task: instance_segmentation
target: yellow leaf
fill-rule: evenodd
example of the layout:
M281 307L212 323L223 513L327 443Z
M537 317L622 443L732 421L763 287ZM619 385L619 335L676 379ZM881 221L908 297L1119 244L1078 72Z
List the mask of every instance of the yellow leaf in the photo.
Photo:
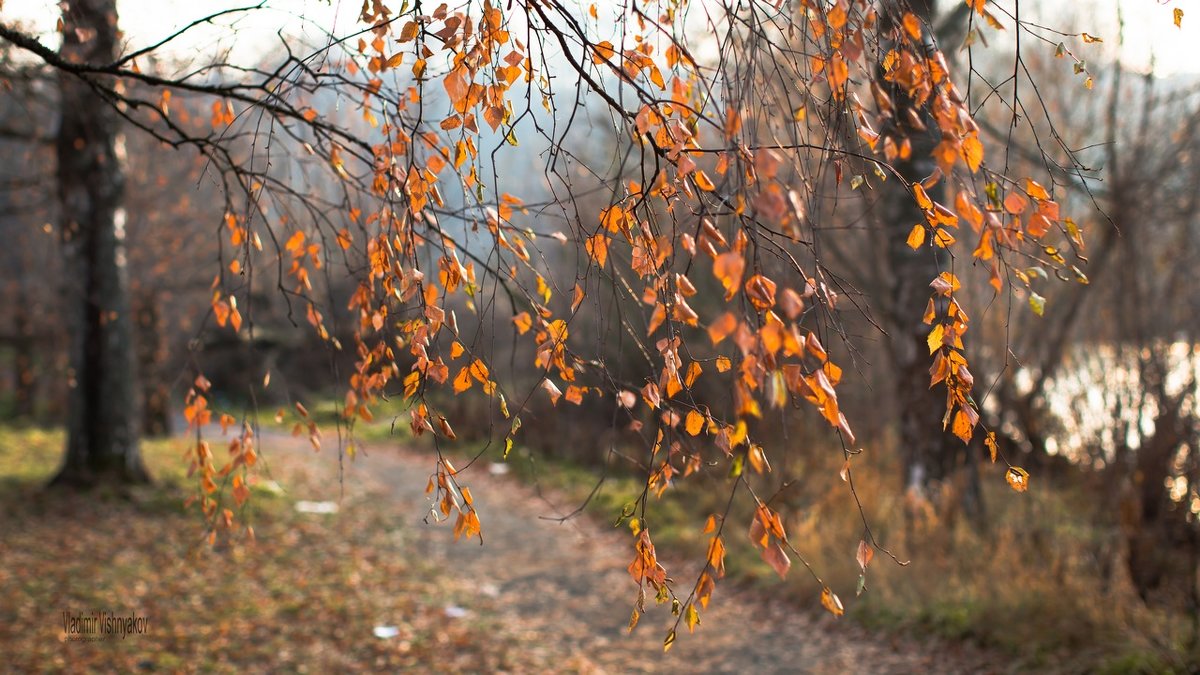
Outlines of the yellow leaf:
M952 426L952 433L965 443L969 443L972 436L972 425L969 417L964 411L960 410L955 415Z
M589 256L596 262L599 267L604 267L607 259L607 255L609 239L606 235L599 233L585 240L585 249Z
M664 653L668 651L674 643L676 639L676 632L673 630L671 630L664 641L664 648L663 646Z
M1100 37L1093 36L1085 32L1080 35L1085 43L1093 43L1104 42Z
M693 410L688 412L685 421L685 427L688 434L695 436L701 432L704 426L704 416L697 411Z
M522 312L514 317L513 321L519 333L523 335L532 328L532 320L530 314L527 312Z
M717 370L722 373L727 372L732 366L731 360L727 357L719 356L716 361Z
M820 599L822 606L836 617L839 617L844 614L844 608L838 596L831 591L827 586L822 591Z
M770 466L767 460L764 452L762 446L755 444L751 444L747 451L747 458L757 474L761 474L765 471L770 471Z
M919 249L924 244L925 238L925 227L921 224L915 224L907 237L907 245L911 248L915 250Z
M1012 489L1018 492L1025 492L1028 488L1029 475L1027 471L1019 467L1012 466L1007 470L1005 478Z
M989 431L985 438L985 445L989 451L991 461L995 463L998 451L998 447L995 432Z
M582 287L577 283L574 288L574 295L571 307L572 314L576 311L581 304L585 297L585 293Z
M694 627L700 623L699 615L693 604L689 604L685 612L685 621L689 629L689 632L694 632Z
M933 208L933 203L927 194L922 184L918 182L912 185L915 199L919 207L923 210L929 210Z
M934 231L933 241L939 248L947 248L953 244L957 239L944 228L939 228Z
M937 324L933 329L928 336L927 341L931 355L943 346L944 340L944 328L943 324Z
M703 191L710 192L715 190L715 186L703 170L697 170L693 175L697 187Z
M1173 18L1175 26L1181 28L1181 24L1184 12L1182 8L1175 8L1173 11Z
M962 155L972 173L976 173L980 166L984 156L984 150L982 144L979 140L977 134L974 133L962 139L961 148Z
M596 44L594 48L593 63L598 64L602 63L612 58L615 53L614 47L610 41L605 40Z

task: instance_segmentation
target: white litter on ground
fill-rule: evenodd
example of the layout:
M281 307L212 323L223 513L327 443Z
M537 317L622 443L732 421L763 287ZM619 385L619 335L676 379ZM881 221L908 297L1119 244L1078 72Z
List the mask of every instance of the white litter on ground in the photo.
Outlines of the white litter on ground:
M389 625L376 625L373 629L374 636L381 639L388 639L393 638L399 635L399 631L398 627Z
M325 501L297 501L294 508L297 512L304 513L331 514L338 512L339 508L337 502Z

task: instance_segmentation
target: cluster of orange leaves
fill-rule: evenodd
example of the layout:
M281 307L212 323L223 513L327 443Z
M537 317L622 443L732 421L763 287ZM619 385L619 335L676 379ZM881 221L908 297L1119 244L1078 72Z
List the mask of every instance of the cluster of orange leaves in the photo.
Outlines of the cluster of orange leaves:
M232 533L235 528L236 515L233 508L224 505L221 498L227 487L235 508L242 508L250 496L249 484L256 478L249 472L258 462L254 432L248 424L240 425L237 434L228 444L228 460L217 470L210 443L203 438L202 430L212 422L213 412L209 407L206 395L211 390L211 383L200 374L195 379L185 398L184 416L190 435L195 434L195 443L185 451L184 457L189 463L188 476L197 478L197 493L187 499L187 504L197 503L208 522L210 543L215 543L219 532ZM217 418L223 436L232 428L237 426L236 420L228 414L223 413ZM247 525L244 530L248 536L253 537L253 529Z
M800 325L808 310L836 308L837 297L818 271L799 273L793 286L767 276L751 254L756 234L745 223L766 223L799 242L806 217L803 198L785 183L789 157L779 149L751 149L743 123L750 112L731 104L719 112L700 93L704 74L680 41L657 50L656 31L675 20L678 2L665 2L656 24L639 11L630 23L630 46L588 42L585 68L606 69L640 93L636 110L621 110L630 138L666 164L646 185L628 179L593 223L581 224L573 234L591 268L636 276L647 311L645 327L657 369L637 391L583 383L589 364L571 350L569 322L587 295L576 282L567 312L555 313L554 286L535 265L536 234L513 223L524 210L521 199L505 193L478 215L473 231L486 232L503 262L494 269L526 293L511 320L516 334L532 340L539 385L553 405L609 395L632 413L643 404L658 427L646 486L660 495L678 473L687 476L700 466L700 447L706 442L737 467L747 463L758 473L771 470L766 451L750 437L749 421L795 400L808 402L849 446L856 441L836 395L843 374L814 331ZM439 225L435 209L445 204L438 184L447 179L484 194L476 168L481 116L487 127L513 141L511 87L519 80L531 85L538 76L527 47L509 31L505 9L483 0L477 15L442 6L400 23L379 0L364 3L362 20L374 28L357 46L370 77L364 91L363 117L378 126L369 101L383 87L381 72L402 67L411 51L413 83L399 100L400 113L431 107L428 81L438 78L447 113L432 125L404 127L401 114L384 122L372 155L370 190L387 205L365 215L353 208L348 220L377 233L358 245L345 227L336 233L337 246L365 253L368 271L348 304L357 314L356 363L343 411L345 418L371 420L371 407L394 379L401 383L413 432L455 440L451 423L425 400L428 387L448 384L456 395L476 388L495 402L509 426L504 450L506 457L522 424L483 355L474 353L460 332L452 301L473 310L480 287L475 263ZM877 133L874 128L924 130L931 120L940 132L935 174L910 186L913 198L925 217L907 236L911 248L953 246L964 219L979 239L972 256L986 264L997 291L1002 284L1000 253L1061 229L1081 249L1077 227L1059 216L1057 203L1032 179L1019 184L987 172L979 132L940 52L924 50L922 23L909 13L889 40L893 47L877 58L864 45L880 18L867 0L839 0L832 5L801 1L813 43L826 46L808 59L809 75L852 113L861 141L886 162L909 159L913 144L900 132ZM970 320L955 296L960 280L948 271L933 279L928 311L931 386L943 384L947 392L945 426L967 443L980 422L962 338ZM476 537L481 529L469 489L458 483L458 473L442 457L428 487L442 520L457 511L455 536ZM791 567L782 516L759 502L749 536L779 575ZM643 589L649 584L661 602L674 597L645 528L637 536L630 573ZM711 540L707 564L693 591L695 600L676 606L692 629L724 570L724 542L718 532ZM311 290L307 270L321 267L320 243L297 228L283 246L297 291ZM705 372L729 380L734 406L724 415L692 399L692 389ZM698 293L696 270L708 271L721 288L728 310L706 321L688 301ZM712 204L733 216L721 223L699 216L691 229L664 230L656 221L655 208L664 213L709 212ZM215 292L212 304L219 323L241 330L235 300ZM257 238L231 218L228 226L234 246L261 248ZM930 199L928 192L941 181L954 182L954 208ZM858 70L868 74L873 110L851 90ZM333 145L327 160L343 180L351 177L341 151ZM1015 466L1007 474L1012 487L1024 490L1029 476ZM706 147L701 122L720 130L716 147ZM821 604L840 615L841 601L825 587ZM310 302L307 318L326 337L322 317ZM910 104L899 106L883 85L901 91ZM547 10L520 6L529 22ZM1065 261L1052 246L1042 251L1055 262ZM314 121L321 113L307 108L304 119ZM421 268L419 260L434 260L437 269ZM871 554L858 553L864 573ZM536 280L532 290L520 284L521 277ZM995 438L988 434L987 445L995 457Z

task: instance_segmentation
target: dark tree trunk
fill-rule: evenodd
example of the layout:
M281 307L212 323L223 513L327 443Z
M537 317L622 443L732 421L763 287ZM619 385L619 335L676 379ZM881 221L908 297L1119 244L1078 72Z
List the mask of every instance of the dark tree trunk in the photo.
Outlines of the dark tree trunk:
M169 390L164 382L162 370L165 357L165 347L163 337L163 323L157 296L153 291L138 292L135 310L137 358L141 395L141 427L143 435L152 437L165 436L170 433Z
M943 429L946 400L944 388L929 388L931 359L926 342L931 328L921 320L932 293L929 283L942 271L948 269L948 256L940 249L928 244L914 252L905 241L914 224L925 222L925 217L904 185L888 182L879 206L887 242L887 258L892 280L887 326L890 334L889 353L893 369L905 488L936 501L942 487L961 475L965 481L950 492L950 497L960 505L976 527L984 524L984 502L979 485L977 462L970 459L967 447ZM931 153L939 141L936 122L922 109L912 110L927 129L914 128L908 109L915 105L903 91L882 81L897 108L889 131L911 141L911 154L908 160L898 160L893 164L909 185L933 175L936 165ZM912 0L910 10L930 26L934 22L934 0ZM933 201L945 202L941 181L927 192ZM899 16L887 17L898 24Z
M19 283L17 300L14 309L14 385L15 391L13 412L16 418L31 421L35 415L36 385L33 324L29 306L29 295L23 283Z
M1188 538L1186 532L1194 527L1172 507L1166 480L1171 474L1171 466L1180 448L1196 436L1181 412L1184 396L1168 397L1160 383L1155 387L1159 409L1154 421L1154 434L1144 438L1136 452L1135 469L1133 473L1133 521L1127 524L1128 568L1135 589L1144 601L1149 601L1152 593L1161 587L1188 552L1180 550L1179 543Z
M51 484L85 487L96 485L146 482L149 478L139 451L135 365L124 236L122 144L117 111L100 97L86 80L67 73L59 73L61 120L56 140L57 174L60 203L70 350L67 445L63 467ZM70 0L63 3L62 57L76 62L109 63L115 59L118 33L115 0Z

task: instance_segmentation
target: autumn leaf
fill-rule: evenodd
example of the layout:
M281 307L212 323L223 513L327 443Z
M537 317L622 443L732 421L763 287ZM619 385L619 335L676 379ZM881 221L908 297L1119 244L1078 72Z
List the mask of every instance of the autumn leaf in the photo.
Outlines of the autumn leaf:
M1005 477L1007 482L1014 491L1021 492L1025 492L1028 488L1029 475L1027 471L1020 467L1010 466L1006 472Z
M1025 184L1025 189L1029 196L1035 199L1042 200L1047 200L1051 197L1044 187L1032 179L1026 179Z
M925 226L919 223L914 225L907 238L906 242L908 246L914 250L918 249L925 243Z
M696 609L694 604L688 604L684 614L685 614L685 622L689 628L689 632L694 632L695 626L699 624L700 620L698 612Z
M787 554L777 541L772 541L762 550L761 557L781 578L786 578L786 575L791 565L791 561Z
M562 395L561 391L553 381L549 379L542 380L541 386L547 393L551 400L552 405L556 405L559 399Z
M517 329L519 334L523 335L531 329L532 325L532 318L528 312L522 312L513 318L513 322Z
M995 431L988 431L985 437L985 445L989 452L992 463L996 462L998 451L998 446Z
M730 312L725 312L719 317L709 326L708 331L709 336L714 346L718 344L722 341L736 329L738 322L736 317Z
M944 325L939 323L932 329L927 338L927 342L930 354L932 354L942 347L944 342Z
M972 173L977 173L980 167L984 157L984 151L983 146L978 137L977 133L973 133L963 138L961 145L961 154L968 167Z
M1045 307L1045 298L1034 292L1030 292L1029 304L1033 312L1038 316L1043 316Z
M732 300L740 285L745 266L745 261L741 254L733 251L719 254L713 263L713 274L722 284L725 290L725 301Z
M874 549L864 540L860 540L856 552L856 560L862 571L866 571L874 555Z
M972 437L973 431L973 425L969 417L962 409L955 414L952 426L952 433L965 443L969 443Z
M1014 189L1008 193L1004 201L1004 207L1007 212L1014 215L1019 215L1028 207L1028 200L1024 195Z
M693 175L693 179L695 180L696 184L702 191L711 192L715 190L715 186L704 171L698 170Z
M600 64L610 60L615 54L615 49L610 41L605 40L595 44L593 48L594 52L592 59L594 64Z
M459 394L471 388L472 384L471 376L468 367L463 367L453 381L453 389L455 394Z
M820 601L824 608L836 617L841 617L844 613L844 608L838 596L831 591L828 587L824 587L821 592Z

